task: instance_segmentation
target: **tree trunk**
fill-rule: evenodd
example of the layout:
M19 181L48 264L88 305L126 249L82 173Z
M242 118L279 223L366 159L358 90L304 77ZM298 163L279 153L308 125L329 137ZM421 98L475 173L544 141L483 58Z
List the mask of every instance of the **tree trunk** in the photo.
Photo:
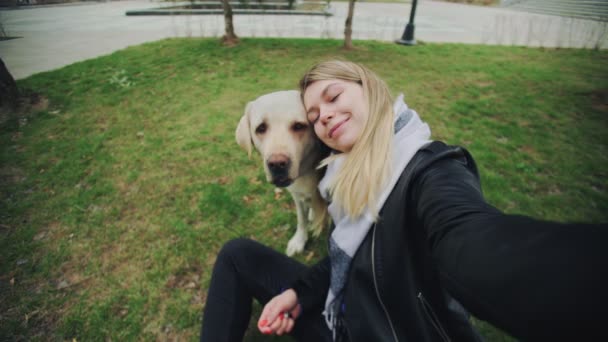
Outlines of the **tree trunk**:
M344 45L344 49L350 50L353 49L352 38L352 25L354 10L354 8L356 0L349 0L348 14L345 23L345 28L344 35L345 33Z
M221 38L224 45L232 46L238 44L239 40L234 31L233 22L233 17L232 8L228 0L222 0L222 4L223 8L225 24L225 35Z
M6 67L2 59L0 57L0 107L11 109L15 109L18 103L19 93L16 83L14 79Z

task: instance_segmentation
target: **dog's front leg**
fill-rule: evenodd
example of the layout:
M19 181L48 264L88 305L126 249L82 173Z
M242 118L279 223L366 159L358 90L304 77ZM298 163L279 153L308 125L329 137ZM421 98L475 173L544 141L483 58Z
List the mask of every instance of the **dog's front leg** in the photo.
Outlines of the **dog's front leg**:
M306 200L303 200L293 195L296 207L297 217L297 226L296 231L294 235L288 243L286 253L289 256L293 256L294 254L302 252L307 241L308 235L307 231L308 223L309 206Z

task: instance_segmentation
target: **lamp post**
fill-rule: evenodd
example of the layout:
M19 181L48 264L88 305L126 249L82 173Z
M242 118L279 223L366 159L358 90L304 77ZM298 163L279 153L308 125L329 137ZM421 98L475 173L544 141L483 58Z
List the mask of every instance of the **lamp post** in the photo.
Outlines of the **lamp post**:
M414 28L415 30L414 21L415 13L417 4L417 0L413 0L409 21L401 38L401 39L397 40L396 43L404 45L416 45L416 42L414 38Z

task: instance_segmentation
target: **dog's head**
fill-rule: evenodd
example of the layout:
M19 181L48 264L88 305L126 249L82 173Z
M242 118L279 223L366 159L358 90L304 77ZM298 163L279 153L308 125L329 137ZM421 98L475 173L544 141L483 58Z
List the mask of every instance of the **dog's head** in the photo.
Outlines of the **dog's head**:
M319 159L315 150L316 140L312 127L308 121L300 97L299 91L280 91L264 95L247 104L244 114L239 123L236 130L236 142L251 155L252 147L256 148L260 153L263 159L267 180L280 187L289 186L299 176L312 170Z

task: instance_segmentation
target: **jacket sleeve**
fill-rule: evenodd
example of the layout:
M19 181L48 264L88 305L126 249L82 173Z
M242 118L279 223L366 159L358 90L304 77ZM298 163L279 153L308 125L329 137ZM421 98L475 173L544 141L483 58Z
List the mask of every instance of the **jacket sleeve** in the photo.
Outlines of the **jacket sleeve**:
M411 196L417 222L423 226L427 233L431 254L445 289L478 318L489 322L516 337L525 340L580 340L580 336L606 336L608 332L604 325L608 317L608 226L576 223L566 224L538 220L529 217L504 214L484 201L476 175L466 166L466 161L452 158L435 162L412 181Z
M330 261L329 257L326 257L309 268L293 283L291 287L296 293L303 312L308 312L313 310L322 308L325 302L329 288L330 266Z

